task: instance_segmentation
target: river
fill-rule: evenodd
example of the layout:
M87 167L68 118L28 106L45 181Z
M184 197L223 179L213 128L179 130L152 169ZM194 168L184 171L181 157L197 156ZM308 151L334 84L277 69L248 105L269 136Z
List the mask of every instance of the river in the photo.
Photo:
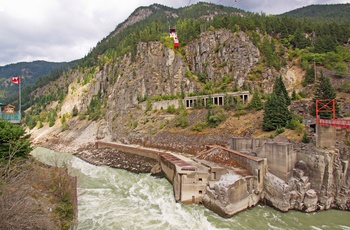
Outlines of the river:
M258 206L240 213L232 218L224 219L200 205L185 205L175 202L171 184L165 179L154 178L147 174L134 174L123 170L102 166L94 166L68 153L57 153L48 149L38 147L32 151L32 155L44 163L55 165L66 164L71 175L78 177L78 230L102 230L106 229L121 230L143 229L154 230L223 230L233 229L246 230L257 229L261 230L270 229L278 230L283 229L332 229L350 230L350 212L331 210L308 214L294 211L283 213L266 206Z

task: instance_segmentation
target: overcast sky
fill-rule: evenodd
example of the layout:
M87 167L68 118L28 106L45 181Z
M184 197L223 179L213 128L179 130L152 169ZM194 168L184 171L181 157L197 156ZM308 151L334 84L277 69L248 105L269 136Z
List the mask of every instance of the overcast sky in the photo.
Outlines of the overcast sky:
M115 29L118 24L122 22L139 6L146 6L157 3L175 8L183 7L192 4L197 3L199 1L181 0L145 0L141 1L133 0L122 1L118 0L0 0L0 66L25 61L43 60L56 62L69 61L84 57L97 43ZM218 0L208 2L236 7L248 11L271 14L279 14L308 5L315 4L326 4L345 3L350 1L329 0Z

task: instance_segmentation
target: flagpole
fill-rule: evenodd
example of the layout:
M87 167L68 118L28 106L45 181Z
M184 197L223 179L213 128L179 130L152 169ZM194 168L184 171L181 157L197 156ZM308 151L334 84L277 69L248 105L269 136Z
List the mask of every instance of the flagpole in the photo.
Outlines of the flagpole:
M19 119L21 119L21 76L19 76Z

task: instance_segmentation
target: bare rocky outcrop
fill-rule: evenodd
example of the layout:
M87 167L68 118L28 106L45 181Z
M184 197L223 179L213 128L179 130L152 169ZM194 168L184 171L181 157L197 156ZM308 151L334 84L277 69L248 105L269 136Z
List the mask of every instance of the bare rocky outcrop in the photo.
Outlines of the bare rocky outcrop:
M342 156L338 150L319 150L312 152L299 152L298 157L299 161L294 170L294 175L288 182L284 181L269 172L265 177L265 183L264 187L263 200L273 206L282 211L294 210L298 210L306 212L310 212L335 208L343 210L350 210L350 187L349 164L349 160L348 156Z
M209 183L205 196L203 198L203 203L207 208L224 217L231 217L239 212L247 209L256 205L259 201L260 197L258 193L256 195L252 190L252 186L255 182L255 178L252 176L248 176L244 177L233 172L230 172L220 177L220 180L214 183Z
M216 30L218 31L213 31L202 33L200 39L196 40L185 47L186 53L186 58L189 64L190 70L195 73L200 73L205 74L207 78L215 81L226 75L227 76L233 76L233 79L237 82L239 87L242 87L247 78L248 74L254 65L258 63L260 59L260 54L259 50L250 40L248 35L243 32L233 33L228 30Z

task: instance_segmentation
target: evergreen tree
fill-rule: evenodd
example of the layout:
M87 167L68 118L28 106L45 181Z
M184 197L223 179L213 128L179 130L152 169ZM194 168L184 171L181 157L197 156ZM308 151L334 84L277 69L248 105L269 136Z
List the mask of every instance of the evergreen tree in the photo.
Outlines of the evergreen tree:
M291 118L292 117L288 107L291 103L291 101L282 79L282 76L276 78L274 88L272 94L268 98L265 104L264 112L263 125L263 131L269 131L284 127Z
M286 123L291 119L291 114L285 101L284 97L282 97L278 96L274 91L268 98L265 104L263 123L263 130L266 131L270 131L275 130L279 127L285 127Z
M293 89L292 96L291 100L297 100L297 95L295 89Z
M72 110L72 113L71 113L73 117L77 116L78 114L78 110L76 106L75 104Z
M316 81L314 92L313 104L311 108L311 115L315 116L316 114L316 100L320 100L335 99L336 97L336 93L330 82L329 78L322 73L321 74L321 75L317 82ZM329 113L323 113L319 115L324 118L329 117L332 115ZM336 105L336 113L338 114L339 109L338 109Z
M259 91L258 92L257 87L254 91L252 100L251 100L250 104L251 108L253 108L255 110L259 110L263 109L263 103L262 103Z
M291 39L291 44L292 44L294 49L296 48L303 49L309 46L310 46L311 42L310 40L306 38L305 33L304 35L300 29L301 28L297 28L294 34L294 36L292 40Z
M281 76L280 76L276 78L273 91L277 96L282 97L283 97L287 106L289 106L291 104L291 100L285 86Z
M26 133L24 128L15 124L12 124L4 120L0 120L0 162L9 160L13 159L17 157L26 157L32 149L30 141L29 142L30 135Z
M314 68L309 66L306 70L305 78L303 80L302 84L304 87L308 85L309 84L315 83L314 82L315 79Z

